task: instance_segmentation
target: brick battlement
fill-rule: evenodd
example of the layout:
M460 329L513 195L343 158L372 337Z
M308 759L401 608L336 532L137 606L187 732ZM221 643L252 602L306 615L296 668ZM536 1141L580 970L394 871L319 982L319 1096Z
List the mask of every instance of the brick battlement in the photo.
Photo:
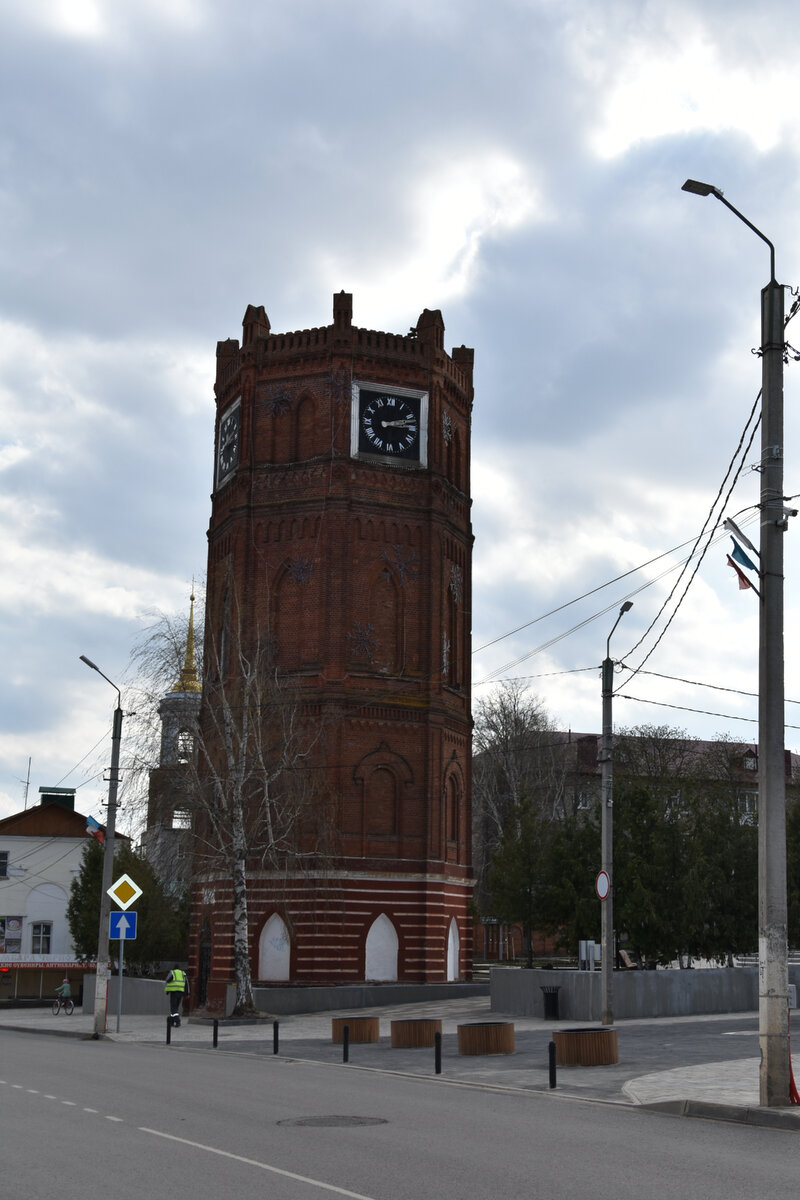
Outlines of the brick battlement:
M218 395L244 366L273 366L282 358L290 362L316 356L327 358L336 352L345 353L353 349L364 355L429 368L435 360L445 379L453 382L460 391L470 391L472 382L473 350L462 346L453 350L452 357L443 348L444 324L438 311L425 310L420 317L416 329L404 335L355 327L348 319L352 309L352 297L340 292L334 299L334 321L331 325L277 334L273 334L264 307L249 306L243 321L243 340L231 339L218 343L216 388ZM341 304L343 297L351 302L349 308Z

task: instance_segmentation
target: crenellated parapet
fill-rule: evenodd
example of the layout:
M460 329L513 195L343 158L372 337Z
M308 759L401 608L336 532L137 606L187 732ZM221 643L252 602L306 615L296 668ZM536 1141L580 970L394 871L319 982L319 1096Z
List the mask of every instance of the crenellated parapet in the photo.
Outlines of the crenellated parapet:
M333 296L333 320L332 325L282 333L272 333L269 319L264 307L248 305L243 321L242 345L237 339L226 339L217 343L217 372L215 389L219 397L243 367L274 367L277 361L285 358L287 365L318 357L349 353L354 350L363 355L429 370L435 367L460 390L471 394L474 350L463 346L454 348L450 356L444 349L444 322L440 310L423 310L415 326L406 335L361 328L352 324L353 294L341 292Z

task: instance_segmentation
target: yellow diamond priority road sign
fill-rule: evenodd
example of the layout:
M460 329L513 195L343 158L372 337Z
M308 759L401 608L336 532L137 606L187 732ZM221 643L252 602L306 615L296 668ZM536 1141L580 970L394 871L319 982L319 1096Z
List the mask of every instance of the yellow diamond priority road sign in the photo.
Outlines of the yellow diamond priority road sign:
M127 910L142 894L142 889L126 874L122 874L112 885L108 890L108 894L123 911Z

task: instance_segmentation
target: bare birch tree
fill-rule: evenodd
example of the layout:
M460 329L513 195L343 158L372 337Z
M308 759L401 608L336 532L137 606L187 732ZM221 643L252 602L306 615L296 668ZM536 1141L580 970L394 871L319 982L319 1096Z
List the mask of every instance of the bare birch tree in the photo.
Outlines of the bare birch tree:
M248 878L266 874L272 877L325 862L331 856L330 805L320 784L319 758L324 725L314 714L290 674L276 668L271 640L256 633L245 639L238 603L230 593L219 639L208 633L203 651L203 692L199 713L184 732L190 741L173 770L172 790L187 821L194 883L230 883L236 993L234 1015L255 1012L250 956ZM148 772L158 761L159 727L158 704L185 666L189 622L160 615L134 650L141 714L128 752L133 772L139 772L139 812L143 813Z
M214 878L224 874L231 882L236 997L234 1014L255 1011L250 961L247 876L252 872L276 876L288 869L319 862L330 854L329 805L319 785L318 755L324 729L312 716L292 678L277 669L268 639L255 638L245 646L237 613L229 624L223 645L207 647L205 688L198 733L197 825L195 839L195 876Z

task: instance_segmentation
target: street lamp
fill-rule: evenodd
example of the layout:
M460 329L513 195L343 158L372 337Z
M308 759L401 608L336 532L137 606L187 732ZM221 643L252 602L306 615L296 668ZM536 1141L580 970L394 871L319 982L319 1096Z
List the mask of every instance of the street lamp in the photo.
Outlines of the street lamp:
M114 713L111 762L109 780L107 814L101 890L98 941L96 960L96 979L93 1038L98 1039L105 1034L109 968L109 929L111 902L109 891L113 881L113 873L115 842L115 830L122 722L121 691L87 656L81 655L80 660L103 677L117 691L117 705Z
M607 891L601 900L601 1021L602 1025L613 1025L613 961L614 957L613 908L613 785L612 708L614 663L610 655L610 645L611 637L623 615L633 607L633 601L624 601L607 640L606 656L602 664L602 738L600 759L601 776L601 870L605 874Z
M686 192L716 197L770 248L770 280L761 293L762 416L760 513L759 702L758 808L759 982L760 1103L765 1106L781 1106L790 1104L790 1076L786 864L786 820L784 730L784 631L783 534L788 526L783 494L783 407L784 307L783 286L775 281L775 248L770 240L725 199L720 188L689 179L681 186Z

